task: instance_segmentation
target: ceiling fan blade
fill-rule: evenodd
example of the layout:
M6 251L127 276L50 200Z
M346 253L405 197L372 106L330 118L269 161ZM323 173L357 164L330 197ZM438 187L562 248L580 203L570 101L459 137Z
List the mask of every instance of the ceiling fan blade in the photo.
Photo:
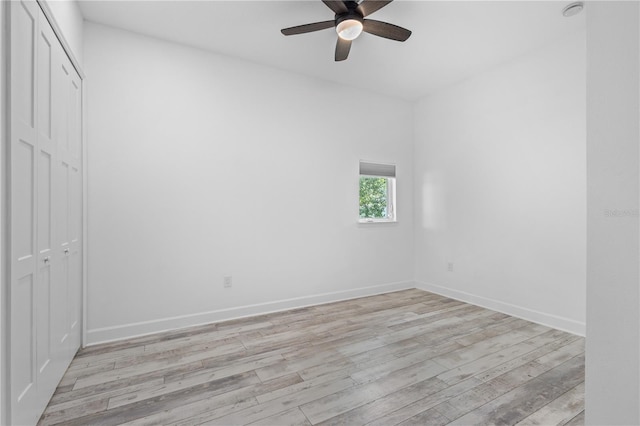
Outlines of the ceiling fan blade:
M401 27L388 23L369 19L365 19L363 23L363 31L381 37L398 41L404 41L408 39L411 34L411 31Z
M371 14L387 5L394 0L364 0L357 6L357 10L361 13L363 17L365 17Z
M282 34L286 36L307 33L321 30L333 27L336 25L334 19L329 21L325 21L307 24L293 27L287 28L281 30Z
M349 40L345 40L339 37L338 37L336 46L335 55L335 61L342 61L346 60L349 54L352 42Z
M348 9L344 2L340 0L322 0L325 5L326 5L337 14L340 14L348 12Z

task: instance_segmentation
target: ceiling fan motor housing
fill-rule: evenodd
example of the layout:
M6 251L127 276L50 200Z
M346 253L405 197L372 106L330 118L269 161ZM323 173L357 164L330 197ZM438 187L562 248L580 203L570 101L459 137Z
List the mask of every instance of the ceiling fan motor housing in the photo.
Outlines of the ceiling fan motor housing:
M338 14L338 12L335 16L335 22L336 26L341 22L352 19L363 23L363 16L357 9L358 3L354 1L345 1L344 3L348 10L347 12Z

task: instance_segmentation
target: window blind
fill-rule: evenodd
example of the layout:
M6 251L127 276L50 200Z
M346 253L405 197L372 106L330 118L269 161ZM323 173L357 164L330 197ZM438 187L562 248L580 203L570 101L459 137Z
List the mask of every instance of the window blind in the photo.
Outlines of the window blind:
M395 178L396 174L396 165L374 163L364 162L360 161L360 175L374 176L385 177L390 177Z

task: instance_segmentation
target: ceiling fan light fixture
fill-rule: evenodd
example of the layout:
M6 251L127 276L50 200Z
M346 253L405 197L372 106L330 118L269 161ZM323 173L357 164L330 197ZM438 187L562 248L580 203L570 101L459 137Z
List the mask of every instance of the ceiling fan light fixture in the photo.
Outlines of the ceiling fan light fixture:
M355 39L362 33L363 29L363 24L360 20L354 19L346 19L336 24L336 31L339 37L345 40L349 40L350 41Z

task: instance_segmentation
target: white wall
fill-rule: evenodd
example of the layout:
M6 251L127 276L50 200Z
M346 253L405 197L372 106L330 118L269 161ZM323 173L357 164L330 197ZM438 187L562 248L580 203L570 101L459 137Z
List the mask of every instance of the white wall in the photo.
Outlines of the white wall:
M637 2L613 2L589 2L587 9L588 74L587 105L587 126L588 252L586 371L586 423L594 425L640 425L640 251L639 204L640 76L640 8Z
M63 37L71 51L71 53L81 66L83 63L83 35L84 19L79 6L76 0L45 0L45 2L53 14L57 25L62 32Z
M89 232L88 333L89 343L202 322L412 286L412 107L409 103L93 24L85 23L85 60L88 107L88 198ZM390 225L358 225L358 159L397 163L398 223ZM223 275L233 275L233 289L223 289Z
M429 96L418 103L415 114L415 276L419 287L584 335L585 319L586 246L585 33L579 33L538 51L529 53L517 60ZM447 272L449 262L453 262L453 272Z

